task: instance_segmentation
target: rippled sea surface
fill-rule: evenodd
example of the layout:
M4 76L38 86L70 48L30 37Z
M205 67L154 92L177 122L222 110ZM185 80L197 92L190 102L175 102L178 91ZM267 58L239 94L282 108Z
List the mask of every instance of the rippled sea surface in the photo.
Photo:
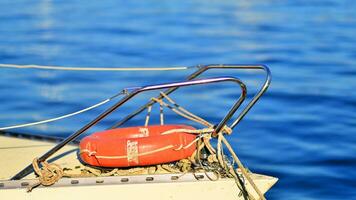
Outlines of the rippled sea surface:
M19 1L0 1L0 63L29 64L88 67L122 67L193 66L198 64L223 63L261 63L269 66L273 76L272 84L267 92L238 126L229 138L241 159L252 171L279 177L279 181L267 195L268 199L356 199L356 36L356 1L319 0L309 1L202 1L146 1L142 2L126 1ZM166 72L83 72L0 68L0 127L30 122L55 117L82 109L103 100L128 87L182 80L195 70ZM172 97L184 107L214 123L221 119L239 95L239 89L231 83L188 88L177 91ZM22 133L65 137L80 128L113 103L113 102L89 112L60 121L32 127L11 130ZM225 75L235 76L247 83L249 99L263 81L263 73L256 71L241 72L229 71L222 72L210 71L205 77ZM89 131L89 133L109 127L124 115L132 111L154 92L137 98ZM167 111L166 123L186 123L179 117ZM130 121L129 125L143 125L144 114ZM151 123L158 123L158 115L154 114Z

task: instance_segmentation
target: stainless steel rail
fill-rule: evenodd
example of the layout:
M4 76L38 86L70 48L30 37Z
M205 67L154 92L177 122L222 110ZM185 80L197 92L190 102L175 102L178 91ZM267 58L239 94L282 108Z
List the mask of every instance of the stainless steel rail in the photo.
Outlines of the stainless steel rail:
M227 64L216 65L212 64L214 65L197 66L199 69L187 77L187 80L192 80L196 78L206 71L212 69L237 69L241 70L245 69L246 70L250 69L257 70L263 70L266 74L266 78L264 83L260 89L251 100L248 104L241 112L238 116L233 122L230 126L233 129L240 122L253 106L259 99L267 89L269 87L271 80L271 73L269 69L266 65L225 65ZM128 115L123 119L108 129L110 129L118 127L122 125L143 111L148 107L156 103L155 101L150 100L149 102L142 106L132 113ZM179 88L175 87L164 91L165 94L169 94L173 92ZM224 126L221 122L216 129L216 133ZM161 95L156 98L160 99L164 97Z
M138 94L147 91L171 88L176 88L194 85L207 84L211 83L224 82L233 82L238 83L242 91L242 92L239 98L232 108L229 112L219 124L219 125L223 126L227 120L229 120L244 100L246 96L246 87L239 79L232 77L220 77L216 78L211 78L196 80L191 80L187 81L170 83L154 85L150 85L142 87L139 87L135 89L130 93L114 105L105 111L93 120L79 130L69 136L51 149L43 155L38 159L39 162L43 162L59 150L64 146L74 140L83 133L90 128L110 114L125 103ZM11 180L17 180L21 179L33 171L32 163L11 178Z

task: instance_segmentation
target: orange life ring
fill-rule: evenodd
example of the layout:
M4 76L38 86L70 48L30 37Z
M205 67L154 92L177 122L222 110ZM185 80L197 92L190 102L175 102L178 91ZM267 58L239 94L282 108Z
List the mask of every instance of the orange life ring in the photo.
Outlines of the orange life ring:
M143 166L152 165L171 162L186 158L192 155L196 147L195 140L197 135L184 132L182 130L195 130L195 128L187 125L154 125L152 126L146 126L122 128L113 129L95 133L82 139L80 143L80 157L82 161L92 166L105 167L120 167ZM168 134L161 134L174 129L175 131Z

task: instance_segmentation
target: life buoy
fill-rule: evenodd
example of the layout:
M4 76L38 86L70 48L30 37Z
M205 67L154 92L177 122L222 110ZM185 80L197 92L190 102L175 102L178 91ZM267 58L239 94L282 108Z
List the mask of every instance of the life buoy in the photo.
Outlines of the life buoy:
M113 129L95 133L82 139L80 143L80 157L82 161L92 166L105 167L120 167L143 166L152 165L171 162L186 158L192 155L196 147L195 143L196 135L189 133L183 131L186 130L195 130L195 128L187 125L155 125L151 126L146 126L122 128Z

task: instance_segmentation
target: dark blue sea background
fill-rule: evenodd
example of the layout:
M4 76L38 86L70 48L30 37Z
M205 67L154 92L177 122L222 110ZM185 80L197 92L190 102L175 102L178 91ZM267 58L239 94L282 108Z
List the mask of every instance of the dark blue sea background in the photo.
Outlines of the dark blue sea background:
M41 0L37 1L0 1L0 63L88 67L159 67L192 66L200 64L266 64L272 71L273 81L267 92L245 117L228 138L243 162L251 171L278 177L279 181L267 194L268 199L356 199L356 1L322 0L279 1L275 0L255 1L208 1L204 0L182 1L66 1ZM184 80L194 70L162 72L87 72L0 68L0 127L36 121L68 114L95 104L117 93L126 87L138 86ZM241 93L239 88L230 82L182 89L171 95L177 102L194 113L214 123L218 123ZM108 104L72 118L37 126L10 130L19 133L64 137L76 131L119 99ZM248 87L248 101L264 81L263 71L238 71L234 70L220 71L212 70L201 77L210 77L226 75L240 78ZM88 133L106 129L157 93L150 93L139 96L93 128ZM190 123L166 109L166 123ZM126 125L144 125L145 112ZM152 123L158 123L157 107L153 107Z

